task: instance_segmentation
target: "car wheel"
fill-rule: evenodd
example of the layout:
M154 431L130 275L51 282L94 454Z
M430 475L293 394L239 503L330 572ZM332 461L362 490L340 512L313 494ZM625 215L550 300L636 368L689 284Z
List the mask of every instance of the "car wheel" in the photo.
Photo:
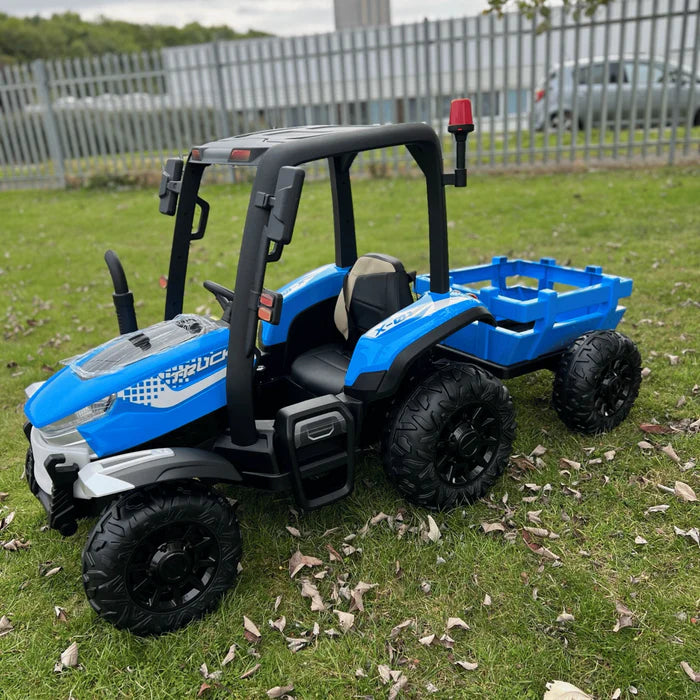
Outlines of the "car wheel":
M176 485L159 485L128 493L109 506L92 530L83 552L83 581L89 603L98 614L115 626L141 635L166 633L183 626L214 608L224 593L234 583L241 554L240 531L233 508L222 495L197 483Z
M388 475L406 498L422 506L433 509L445 509L481 498L506 468L515 434L515 415L509 392L500 381L484 370L468 364L448 363L425 378L396 405L389 418L382 442L383 461Z
M561 119L560 117L560 113L556 113L550 116L550 122L552 129L558 129L561 120L561 127L563 131L572 131L573 127L573 117L570 111L565 111L561 113Z
M641 358L635 343L624 334L611 330L589 332L579 337L563 354L556 371L553 389L553 405L562 421L572 430L586 434L602 433L613 429L627 417L638 394L641 382Z

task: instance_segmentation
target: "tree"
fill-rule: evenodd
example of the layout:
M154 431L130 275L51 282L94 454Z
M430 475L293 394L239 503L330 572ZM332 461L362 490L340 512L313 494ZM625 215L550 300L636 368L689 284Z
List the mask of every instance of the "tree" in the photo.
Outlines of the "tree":
M491 11L495 12L501 16L506 10L514 9L524 14L530 18L537 14L546 20L550 15L553 6L557 6L572 10L576 17L583 15L590 16L600 7L608 4L611 0L560 0L555 4L550 0L488 0Z

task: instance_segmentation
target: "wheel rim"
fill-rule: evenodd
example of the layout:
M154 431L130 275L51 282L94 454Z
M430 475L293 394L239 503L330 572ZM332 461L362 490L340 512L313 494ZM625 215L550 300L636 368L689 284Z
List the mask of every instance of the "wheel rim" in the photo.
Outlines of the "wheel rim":
M127 566L126 586L129 594L136 603L153 612L171 612L188 605L203 594L214 578L220 559L220 551L216 538L210 530L199 523L189 522L177 522L157 529L141 540L132 555Z
M621 358L617 358L608 366L601 376L595 395L595 408L603 417L612 416L622 408L630 395L633 377L633 368Z
M453 415L441 431L436 450L436 470L441 480L453 486L465 485L473 482L493 463L496 457L501 436L500 422L493 408L488 404L481 402L474 402L464 406Z

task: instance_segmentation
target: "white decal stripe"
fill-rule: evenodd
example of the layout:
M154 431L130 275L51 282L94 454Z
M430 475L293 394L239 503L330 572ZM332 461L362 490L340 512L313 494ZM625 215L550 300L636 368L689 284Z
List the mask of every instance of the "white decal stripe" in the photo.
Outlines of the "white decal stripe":
M214 384L226 376L226 368L224 367L201 380L190 384L184 388L176 391L166 385L162 385L157 395L151 402L151 406L159 408L167 408L178 404Z

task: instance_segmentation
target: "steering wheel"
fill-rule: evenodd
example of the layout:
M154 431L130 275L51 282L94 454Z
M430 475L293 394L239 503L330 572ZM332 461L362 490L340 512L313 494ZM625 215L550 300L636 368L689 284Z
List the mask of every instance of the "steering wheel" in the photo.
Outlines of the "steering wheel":
M204 288L213 294L225 313L229 311L232 302L234 298L234 291L231 290L219 284L209 280L205 280L203 283Z

